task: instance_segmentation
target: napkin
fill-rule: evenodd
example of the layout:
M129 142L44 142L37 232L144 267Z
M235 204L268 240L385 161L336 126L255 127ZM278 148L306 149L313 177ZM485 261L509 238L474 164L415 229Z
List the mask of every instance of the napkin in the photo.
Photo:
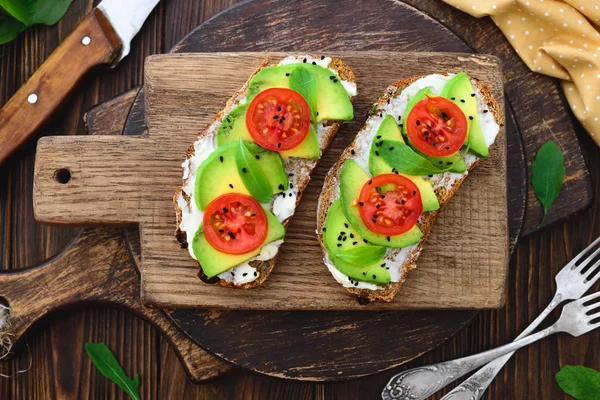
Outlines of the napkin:
M598 29L600 22L600 2L596 0L567 0L563 1L551 0L442 0L447 3L477 18L489 16L502 31L520 57L532 71L560 79L565 95L574 114L596 143L600 146L600 35Z

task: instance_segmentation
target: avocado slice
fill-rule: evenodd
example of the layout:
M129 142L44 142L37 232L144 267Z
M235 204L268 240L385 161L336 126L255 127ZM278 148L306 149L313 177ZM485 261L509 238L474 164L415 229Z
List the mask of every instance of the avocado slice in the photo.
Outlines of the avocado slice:
M393 172L391 167L380 157L376 155L378 141L387 140L392 140L399 141L404 143L404 140L393 116L388 114L382 121L377 131L376 137L371 145L368 164L371 175L374 176ZM423 211L431 211L439 209L439 203L430 181L416 176L412 176L396 172L397 173L407 177L416 184L419 189L423 205Z
M364 265L356 265L342 260L335 255L350 249L362 248L378 248L381 246L374 246L365 242L360 234L350 223L344 215L341 205L341 201L339 199L332 204L327 213L325 224L325 231L323 236L323 240L329 256L335 267L341 272L356 281L361 281L383 285L391 281L389 270L386 270L382 259L377 260Z
M260 247L250 252L242 254L230 254L219 251L212 247L206 239L201 229L198 230L193 239L192 244L193 252L201 266L204 273L211 278L255 257L260 254L262 247L272 242L283 238L285 234L285 229L272 213L265 209L267 220L268 228L266 237Z
M445 168L449 166L452 166L449 171L461 173L467 170L467 167L459 151L458 152L449 156L437 157L427 155L420 152L418 153L429 160L432 164L441 168ZM407 107L402 118L402 132L409 142L410 145L414 150L415 148L407 137L406 122L407 116L415 105L420 101L424 99L426 95L431 96L435 96L430 90L430 89L426 87L417 92L407 103Z
M279 153L284 160L286 160L292 157L302 158L309 159L318 160L320 156L320 149L317 134L312 124L311 124L307 135L304 139L299 145L294 148L289 150L281 151Z
M345 216L354 228L370 243L395 248L402 248L419 242L423 235L419 228L415 225L408 231L402 234L394 236L387 236L376 233L368 229L361 219L358 208L361 205L352 205L353 201L358 199L362 188L366 182L370 179L369 175L364 171L360 167L354 160L347 159L343 165L340 177L340 188L342 208Z
M347 92L338 77L329 69L313 64L304 63L301 65L317 77L318 87L316 102L317 111L316 116L316 123L325 120L335 120L348 121L353 119L353 107ZM260 92L268 88L277 87L289 88L289 75L294 68L300 64L295 63L278 66L267 67L258 72L249 82L248 90L248 94L246 102L248 103Z
M236 155L239 143L233 142L219 147L201 164L197 171L194 195L197 207L203 211L212 200L226 193L237 193L251 195L240 175L236 161ZM281 158L277 153L264 149L252 142L244 142L248 149L255 157L257 163L267 177L274 194L288 188L288 179Z
M217 147L232 142L237 142L241 138L245 141L253 141L253 140L246 126L246 113L248 104L242 104L234 108L223 120L218 130L216 137Z
M442 96L452 101L461 108L467 117L469 125L466 141L470 141L470 150L483 157L489 156L489 150L484 138L480 125L478 116L477 103L474 90L469 77L465 72L460 72L451 78L446 84L442 90Z

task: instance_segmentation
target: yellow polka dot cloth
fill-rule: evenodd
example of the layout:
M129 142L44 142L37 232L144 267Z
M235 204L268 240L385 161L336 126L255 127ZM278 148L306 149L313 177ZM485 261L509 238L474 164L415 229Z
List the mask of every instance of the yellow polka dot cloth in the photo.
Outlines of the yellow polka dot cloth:
M443 0L447 3L475 17L489 16L502 31L521 58L532 71L538 72L561 80L562 86L573 113L600 147L600 34L598 30L600 23L600 0L567 0L563 1L547 0Z

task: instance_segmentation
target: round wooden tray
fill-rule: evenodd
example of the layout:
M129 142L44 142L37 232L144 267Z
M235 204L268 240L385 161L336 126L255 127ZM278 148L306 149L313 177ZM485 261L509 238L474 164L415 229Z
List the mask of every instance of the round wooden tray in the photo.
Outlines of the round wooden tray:
M461 329L477 314L473 311L401 312L275 312L167 310L167 315L200 346L233 364L272 376L308 380L329 380L353 378L379 372L407 362L438 345ZM399 2L376 0L357 2L348 0L331 2L324 0L256 0L239 3L201 25L174 48L174 52L260 51L291 51L324 52L328 50L371 50L473 52L470 47L441 24L416 9ZM522 189L512 191L509 201L510 215L511 251L519 236L525 209L526 173L522 146L511 109L507 106L507 126L510 185ZM143 91L135 102L123 134L139 134L144 131ZM137 230L128 230L129 242L134 253L139 254L139 239ZM395 77L380 77L384 81L394 82ZM349 143L353 138L335 138Z

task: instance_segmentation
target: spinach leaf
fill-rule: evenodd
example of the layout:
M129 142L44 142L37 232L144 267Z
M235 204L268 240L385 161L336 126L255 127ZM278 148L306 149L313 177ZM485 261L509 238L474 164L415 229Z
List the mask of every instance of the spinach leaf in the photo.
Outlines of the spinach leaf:
M581 366L565 366L556 374L555 378L558 384L563 391L579 400L596 400L600 398L600 372L593 369Z
M316 121L316 111L318 82L315 75L307 69L301 66L296 66L291 72L289 78L289 85L291 89L301 94L302 96L307 102L310 108L312 121Z
M19 0L0 0L0 6L11 16L25 25L28 26L32 25L31 17L28 6L25 1Z
M107 378L115 383L133 400L140 400L139 387L139 375L136 374L133 380L132 380L127 376L109 348L104 343L85 343L85 348L93 363L100 372Z
M558 196L564 181L565 171L563 155L557 145L552 141L548 141L539 148L532 166L532 185L535 193L543 208L543 216L540 222L541 225L545 220L549 209Z
M378 149L379 154L388 165L402 173L415 176L422 176L441 173L448 169L440 169L435 166L427 159L420 155L407 145L399 141L384 140Z
M246 147L241 137L239 140L239 146L236 155L236 163L239 174L244 184L252 196L258 201L262 203L269 203L273 195L272 189L269 180L250 151Z
M367 246L363 246L352 248L338 252L334 256L344 261L357 266L362 266L370 264L375 262L381 259L385 255L386 249L384 246L373 246L371 245Z
M29 8L31 19L31 24L41 24L52 25L58 22L65 14L73 0L38 0L30 3Z
M4 15L0 14L0 45L9 42L13 40L22 32L28 27L24 24L8 15Z
M40 24L53 25L64 16L73 0L0 0L0 45L11 41L15 38L28 27L35 24Z

